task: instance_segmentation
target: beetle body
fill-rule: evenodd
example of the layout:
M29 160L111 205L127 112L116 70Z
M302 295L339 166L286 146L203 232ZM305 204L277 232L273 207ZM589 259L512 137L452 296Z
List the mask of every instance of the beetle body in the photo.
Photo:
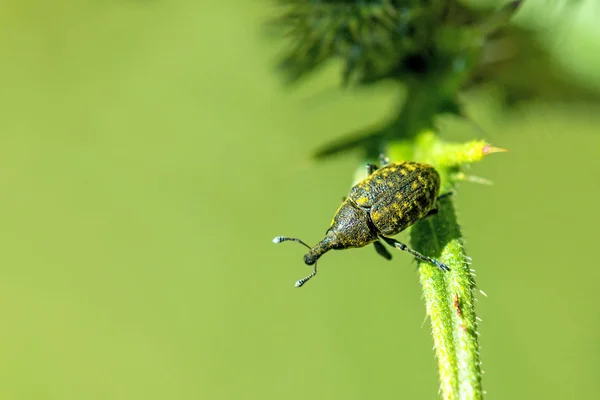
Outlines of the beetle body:
M351 189L348 196L337 211L324 238L305 255L305 263L312 266L326 251L362 247L374 242L381 236L392 236L397 234L429 214L434 207L440 186L440 177L436 170L430 165L413 162L390 163L372 173L368 177L354 185Z
M362 247L373 243L378 254L389 260L393 257L379 240L380 238L389 245L412 255L416 258L434 265L444 272L450 270L447 265L411 249L407 245L389 237L399 233L421 219L436 212L436 203L440 186L440 177L436 170L430 165L413 162L401 162L386 165L379 169L373 165L367 165L368 177L353 186L349 194L337 211L323 239L314 246L310 246L298 238L279 236L274 238L273 242L295 241L308 248L308 253L303 257L306 265L313 265L312 274L296 282L296 287L300 287L317 274L317 260L327 251Z

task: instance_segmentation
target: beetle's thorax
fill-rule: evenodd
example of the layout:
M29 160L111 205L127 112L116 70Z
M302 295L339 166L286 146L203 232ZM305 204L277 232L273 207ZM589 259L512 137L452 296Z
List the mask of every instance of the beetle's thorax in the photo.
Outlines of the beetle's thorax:
M346 199L342 204L336 213L325 237L310 250L305 256L305 263L311 265L315 263L319 257L328 251L334 249L338 250L341 249L362 247L373 242L377 239L377 233L373 227L367 210L357 206L352 200Z

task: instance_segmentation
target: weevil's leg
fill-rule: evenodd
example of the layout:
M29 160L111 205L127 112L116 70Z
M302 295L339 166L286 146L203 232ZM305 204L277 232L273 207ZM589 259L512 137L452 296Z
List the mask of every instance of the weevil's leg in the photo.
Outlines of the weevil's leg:
M439 210L437 204L437 202L441 199L445 198L453 194L453 191L448 191L438 196L436 200L436 203L433 208L429 210L429 211L424 218L437 214Z
M441 199L445 198L453 194L453 191L448 191L438 196L436 200L436 203L432 209L430 209L426 216L424 218L437 214L439 210L437 204L437 202Z
M389 158L387 157L382 153L380 153L379 156L379 161L381 166L383 166L389 164Z
M378 169L378 166L377 166L373 164L367 164L366 166L367 176L369 176L373 173Z
M448 266L434 259L424 255L410 248L405 244L394 239L381 236L382 239L391 246L395 247L400 250L405 251L409 253L419 260L424 261L430 263L434 265L443 271L449 271L450 269Z
M435 215L439 212L439 209L437 207L433 207L435 208L430 209L424 218L426 218L430 216Z
M380 241L375 241L374 244L374 246L378 254L385 258L385 259L390 260L392 259L392 255L391 254L384 246Z
M439 200L447 197L453 194L455 192L451 191L446 192L441 194L437 197L437 201L439 201Z

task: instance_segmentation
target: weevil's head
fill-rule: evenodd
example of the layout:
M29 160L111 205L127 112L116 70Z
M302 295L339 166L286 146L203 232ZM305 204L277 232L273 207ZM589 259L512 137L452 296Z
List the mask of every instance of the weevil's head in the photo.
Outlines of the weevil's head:
M318 260L319 256L315 255L317 254L313 252L310 252L304 255L304 262L308 265L313 265Z
M304 256L304 262L308 265L313 265L313 272L308 276L296 282L296 287L300 287L317 273L316 266L318 259L324 254L330 250L338 250L340 249L362 247L372 242L377 239L377 233L371 229L366 211L355 206L347 199L338 210L324 238L318 243L313 248L298 238L285 237L279 236L273 239L273 243L280 243L286 241L294 241L310 249Z
M304 255L304 260L307 265L311 265L315 264L320 257L324 254L330 250L343 248L341 244L334 235L328 232L328 234L318 243L314 247L310 248L308 253Z

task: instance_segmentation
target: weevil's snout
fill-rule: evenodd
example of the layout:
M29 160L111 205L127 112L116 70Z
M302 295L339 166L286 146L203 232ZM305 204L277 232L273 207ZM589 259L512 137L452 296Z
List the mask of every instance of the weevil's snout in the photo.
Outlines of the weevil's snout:
M314 265L321 256L330 250L338 247L339 245L335 239L335 237L331 235L327 235L326 237L309 250L309 252L304 256L304 260L307 265Z
M308 265L314 265L318 259L319 257L315 254L311 252L310 252L304 255L304 262Z

